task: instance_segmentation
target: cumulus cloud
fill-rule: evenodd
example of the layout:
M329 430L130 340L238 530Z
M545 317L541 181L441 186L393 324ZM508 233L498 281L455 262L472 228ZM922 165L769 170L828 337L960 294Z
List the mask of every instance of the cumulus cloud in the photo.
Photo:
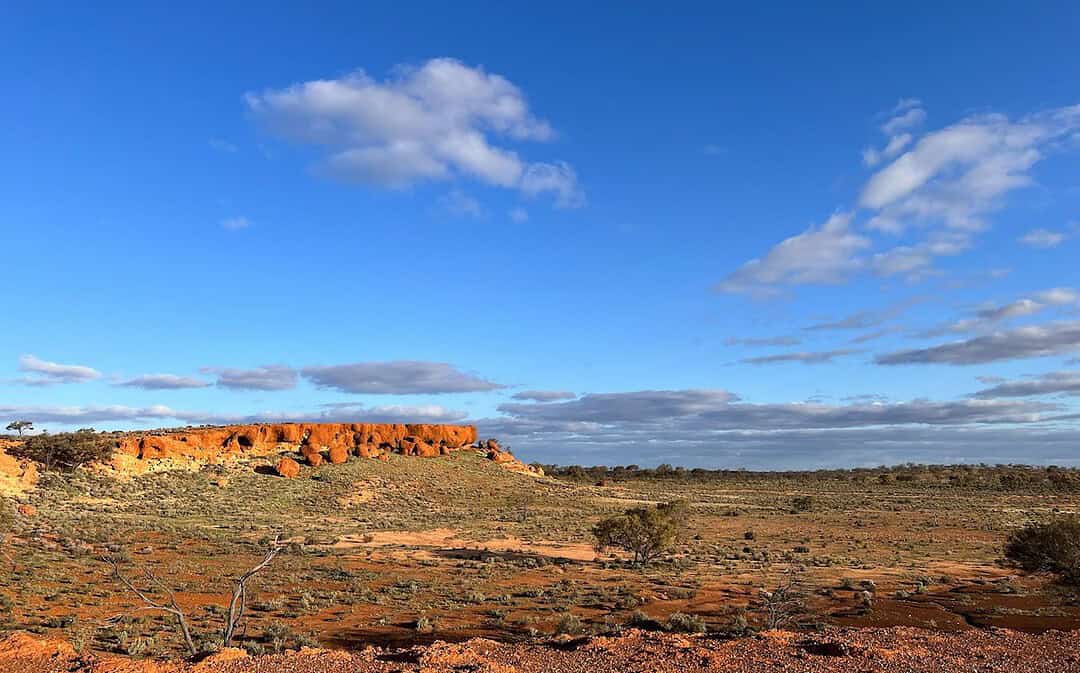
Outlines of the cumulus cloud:
M574 399L578 396L577 393L566 391L525 390L512 395L512 399L525 401L546 402Z
M1043 228L1038 228L1028 232L1018 240L1028 247L1039 248L1052 248L1057 246L1063 242L1067 237L1064 233Z
M19 370L33 375L19 380L28 385L45 385L87 382L101 378L102 374L95 369L84 365L64 364L43 360L31 354L26 354L19 357Z
M211 382L191 377L186 377L169 374L148 374L121 381L114 385L137 388L148 390L159 390L182 389L201 388L211 386Z
M977 392L974 396L980 398L1025 397L1058 394L1064 394L1074 396L1080 396L1080 371L1057 371L1044 374L1027 380L1011 381L1002 381L991 387Z
M305 367L300 371L304 377L319 387L351 393L382 394L432 394L489 391L505 387L500 384L489 381L473 374L463 372L446 363L417 361L388 361Z
M216 384L221 387L236 390L253 390L274 391L291 389L296 387L298 376L296 371L287 365L267 365L251 369L225 368L204 368L202 373L217 374Z
M360 70L340 78L302 82L289 87L248 93L245 98L253 115L271 130L291 140L321 146L327 153L319 167L321 171L340 179L394 188L406 187L417 182L468 177L490 185L523 190L527 194L552 193L559 205L579 205L581 192L572 168L564 163L527 163L514 150L494 144L497 139L516 141L549 141L555 135L549 123L534 116L522 91L506 78L449 58L437 58L416 67L400 65L388 79L379 82Z
M875 356L875 362L884 365L917 364L937 364L966 365L1018 359L1058 355L1080 350L1080 322L1057 322L1039 326L1028 326L925 348L904 350Z
M796 362L804 364L818 364L831 363L835 358L863 352L857 349L839 349L830 351L814 352L792 352L747 358L739 361L744 364L759 365L772 364L790 362Z
M749 261L718 284L715 288L722 292L769 296L777 293L778 287L800 285L808 283L831 284L842 282L852 272L861 267L862 262L856 255L870 246L870 240L852 231L850 227L851 213L836 213L819 227L813 227L776 245L764 258Z

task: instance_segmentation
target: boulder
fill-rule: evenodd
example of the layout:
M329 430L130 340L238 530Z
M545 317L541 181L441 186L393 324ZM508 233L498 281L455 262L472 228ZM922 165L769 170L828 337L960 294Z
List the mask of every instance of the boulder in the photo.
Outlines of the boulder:
M294 478L300 475L300 465L293 459L285 457L279 460L275 466L275 471L281 476L287 478Z
M310 466L314 467L318 467L323 464L323 458L321 454L316 451L312 451L304 454L306 461Z
M341 464L347 462L348 458L348 452L343 446L334 446L330 448L328 455L329 462L333 464Z

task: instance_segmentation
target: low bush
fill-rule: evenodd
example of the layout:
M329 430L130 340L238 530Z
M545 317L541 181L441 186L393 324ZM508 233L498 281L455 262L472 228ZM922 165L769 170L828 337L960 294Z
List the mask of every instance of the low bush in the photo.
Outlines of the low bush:
M670 615L667 622L667 628L669 631L683 633L706 633L706 624L703 618L699 616L677 612Z
M1004 549L1004 557L1014 565L1030 572L1047 571L1054 573L1064 582L1071 585L1080 585L1080 517L1069 516L1055 519L1048 522L1033 523L1015 531L1009 536Z

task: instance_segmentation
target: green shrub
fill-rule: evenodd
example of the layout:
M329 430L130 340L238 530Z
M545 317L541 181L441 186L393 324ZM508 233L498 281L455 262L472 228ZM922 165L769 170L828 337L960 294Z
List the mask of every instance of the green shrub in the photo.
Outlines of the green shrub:
M697 615L691 615L679 612L670 615L667 622L667 629L672 632L689 633L704 633L706 630L706 625L704 619Z
M585 632L585 628L579 617L571 613L567 613L560 618L555 627L554 635L579 635Z
M685 518L686 506L684 502L676 501L652 507L637 507L627 510L624 514L603 520L596 524L592 531L596 539L596 547L599 552L612 547L632 553L635 564L646 566L674 543L680 524Z
M11 455L22 458L27 458L42 464L46 469L73 470L88 462L105 461L112 457L116 444L115 440L105 434L96 432L92 429L83 429L75 432L37 435L27 438L23 443L8 450Z
M1005 558L1013 564L1029 572L1048 571L1057 574L1063 582L1073 585L1080 585L1080 517L1068 516L1041 523L1033 523L1015 531L1009 536L1004 549Z

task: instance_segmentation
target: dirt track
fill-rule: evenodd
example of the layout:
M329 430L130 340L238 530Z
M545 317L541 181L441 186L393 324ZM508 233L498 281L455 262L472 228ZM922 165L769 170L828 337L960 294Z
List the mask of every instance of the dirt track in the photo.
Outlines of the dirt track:
M620 637L565 640L545 644L513 645L480 639L460 644L436 643L432 646L400 650L367 649L360 652L309 650L251 659L238 650L228 650L198 664L139 661L117 658L82 661L66 642L37 640L21 632L0 643L0 669L5 673L379 673L414 671L435 673L471 671L477 673L652 673L710 671L729 673L789 672L793 673L948 672L1068 673L1080 670L1080 632L1050 632L1035 636L1001 629L948 634L905 628L887 629L837 629L814 635L780 632L729 641L632 631Z

